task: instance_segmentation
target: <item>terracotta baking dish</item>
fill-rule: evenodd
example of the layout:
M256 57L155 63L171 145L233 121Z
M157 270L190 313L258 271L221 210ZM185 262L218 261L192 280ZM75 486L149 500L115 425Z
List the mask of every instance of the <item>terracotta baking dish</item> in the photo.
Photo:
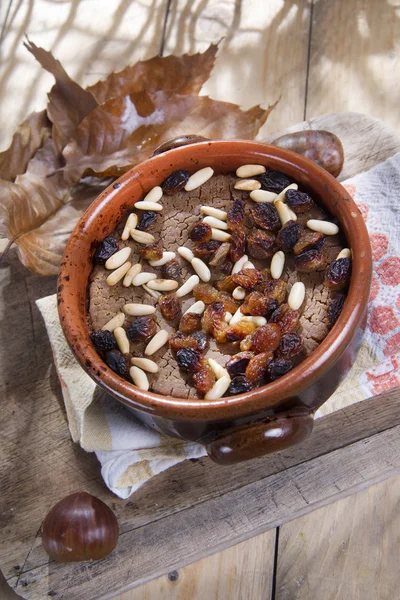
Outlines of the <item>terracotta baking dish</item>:
M66 338L80 364L96 383L132 410L135 416L146 425L163 433L204 444L210 457L219 464L230 464L284 449L305 439L312 432L313 414L334 392L353 364L365 326L372 267L369 239L363 219L355 203L345 190L330 174L307 159L289 151L261 143L242 141L206 141L172 149L154 156L128 172L103 192L82 217L68 241L60 268L58 284L59 315ZM348 296L342 313L329 334L313 353L298 366L277 381L245 394L213 401L179 399L142 391L117 375L100 359L90 341L87 317L87 290L93 255L98 243L108 235L144 193L160 183L175 169L185 169L192 172L209 165L219 172L231 172L246 163L258 163L286 173L310 192L317 201L337 217L353 254L353 272Z

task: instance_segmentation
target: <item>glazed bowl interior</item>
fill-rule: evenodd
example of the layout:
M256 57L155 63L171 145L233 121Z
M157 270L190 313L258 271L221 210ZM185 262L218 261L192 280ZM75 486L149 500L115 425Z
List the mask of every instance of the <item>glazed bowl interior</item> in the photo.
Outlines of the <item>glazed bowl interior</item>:
M368 300L371 274L371 254L368 236L362 216L353 200L342 186L328 173L306 158L286 150L260 143L239 141L210 141L178 148L151 158L128 172L103 192L89 208L76 227L66 247L59 274L58 298L60 319L66 338L79 362L96 383L127 405L168 418L203 420L214 419L239 418L278 407L282 402L315 383L322 374L336 363L353 336L364 314ZM210 165L217 173L233 172L240 166L249 163L260 164L286 173L311 194L313 198L339 220L339 225L352 251L352 275L348 295L341 315L328 335L304 361L283 377L267 385L243 394L212 401L175 398L141 390L118 376L101 360L91 343L88 321L88 285L94 252L99 242L109 235L143 195L177 169L185 169L191 172Z

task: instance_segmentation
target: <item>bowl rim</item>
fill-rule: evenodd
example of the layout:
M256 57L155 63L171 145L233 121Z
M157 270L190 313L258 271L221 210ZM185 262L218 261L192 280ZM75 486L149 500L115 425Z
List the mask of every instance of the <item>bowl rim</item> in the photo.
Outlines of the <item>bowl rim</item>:
M58 276L58 308L61 325L66 339L79 363L98 385L129 407L169 419L213 421L245 417L268 410L274 410L312 385L337 362L350 342L364 316L368 301L372 269L371 251L368 233L360 211L354 201L344 187L325 170L303 156L290 151L261 142L234 140L213 140L180 147L147 159L127 172L109 186L90 206L77 224L66 245ZM254 161L264 165L269 158L280 161L283 172L285 163L312 180L317 177L326 192L334 195L336 204L341 206L340 225L344 226L346 238L352 251L352 275L346 302L336 323L316 349L296 367L280 379L246 393L212 401L178 398L141 390L112 371L100 358L90 341L85 308L85 324L81 318L79 324L87 328L87 337L83 340L78 330L73 308L79 310L87 301L87 288L76 293L72 265L78 265L82 242L104 206L113 200L126 186L135 181L139 184L143 193L149 190L143 187L140 180L146 170L154 175L167 156L171 172L177 168L176 162L193 156L202 157L215 150L218 155L237 156L239 166L242 155L252 155ZM95 243L91 243L93 257Z

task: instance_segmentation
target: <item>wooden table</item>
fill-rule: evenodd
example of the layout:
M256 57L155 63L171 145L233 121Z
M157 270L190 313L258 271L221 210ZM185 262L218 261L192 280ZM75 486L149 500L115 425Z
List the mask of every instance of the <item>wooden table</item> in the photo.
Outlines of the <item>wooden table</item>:
M126 558L130 549L133 579L137 580L135 542L143 544L140 531L152 510L160 520L189 491L186 526L195 526L196 518L207 522L207 515L197 504L202 489L217 481L220 494L231 488L230 504L218 502L218 493L209 507L222 529L206 530L199 544L214 551L224 546L223 535L230 529L231 540L238 541L268 528L266 532L180 569L195 552L188 539L173 572L115 597L116 590L131 583L129 577L115 582L114 592L100 588L97 595L122 600L189 598L305 600L380 600L399 597L398 555L400 478L392 478L310 513L309 510L399 471L399 405L396 391L365 403L365 408L340 411L335 426L342 436L331 436L332 422L318 424L313 440L304 446L304 462L289 453L269 463L255 461L234 470L236 493L229 475L203 461L175 468L165 497L155 509L154 497L164 482L152 484L138 496L121 505L104 492L96 460L70 443L48 342L33 300L54 290L54 280L39 280L27 273L12 256L2 268L1 382L6 391L1 400L2 430L2 491L0 522L9 534L13 531L14 543L26 548L26 534L33 524L17 521L22 533L13 530L15 503L38 529L45 507L30 506L30 495L44 494L49 507L66 492L84 487L114 505L119 518L132 513L135 521L135 534L124 531ZM261 137L326 112L353 110L372 114L398 130L400 10L396 3L371 0L336 1L228 0L146 0L109 2L105 0L13 0L0 4L2 66L0 72L1 89L2 147L6 146L13 130L31 109L41 109L52 79L33 64L32 59L21 47L25 31L38 44L51 49L77 81L87 84L136 60L163 53L203 50L211 42L224 37L214 74L203 90L216 98L234 101L247 108L257 102L271 103L282 93L282 99L261 133ZM2 569L21 597L30 597L32 572L40 579L40 538L34 536L21 565L8 564L3 548ZM74 579L53 577L58 599L69 600L69 590L78 580L87 581L90 570L84 565L74 573ZM151 529L147 529L149 558L161 555L159 574L168 562L168 544L151 544ZM342 473L341 447L355 451L345 457L347 468L357 470L360 483L349 485ZM179 546L183 539L171 518L165 520L165 534ZM312 469L318 469L319 489L312 488ZM33 424L39 423L43 433L39 448ZM246 489L246 511L238 510L243 489ZM289 513L300 518L274 528L274 524L285 522ZM338 488L329 494L323 488L333 481ZM278 498L292 501L290 512ZM384 402L385 409L376 420L375 413ZM44 558L42 573L48 577L48 567ZM17 459L18 473L11 468ZM265 515L260 506L270 507Z

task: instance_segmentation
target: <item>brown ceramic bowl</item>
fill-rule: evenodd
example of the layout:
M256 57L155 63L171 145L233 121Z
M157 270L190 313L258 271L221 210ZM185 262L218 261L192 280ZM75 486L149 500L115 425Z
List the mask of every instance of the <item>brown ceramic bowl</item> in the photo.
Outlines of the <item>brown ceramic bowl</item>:
M80 364L96 383L132 410L136 417L148 426L170 435L204 444L210 457L221 464L230 464L286 448L304 439L312 430L314 411L330 397L353 364L365 325L372 267L369 239L363 219L355 203L343 187L328 173L306 158L283 149L261 143L244 141L207 141L172 149L151 158L128 172L103 192L82 217L68 241L60 268L58 286L59 315L66 338ZM328 335L309 357L283 377L263 387L247 393L214 401L190 400L164 396L141 390L118 376L101 360L90 341L87 317L87 295L93 255L98 243L114 230L117 224L143 195L177 169L186 169L191 172L210 165L217 172L234 172L241 164L258 163L284 172L307 189L317 201L336 217L352 251L353 269L348 296L340 317Z

